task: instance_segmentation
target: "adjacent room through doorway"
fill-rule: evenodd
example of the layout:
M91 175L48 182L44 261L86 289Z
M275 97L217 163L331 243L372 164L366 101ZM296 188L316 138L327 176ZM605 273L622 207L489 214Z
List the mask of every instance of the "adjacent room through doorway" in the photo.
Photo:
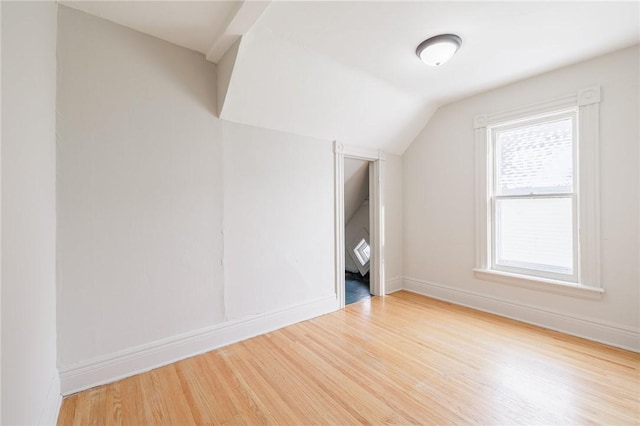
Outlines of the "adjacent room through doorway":
M370 284L370 260L371 256L370 237L369 178L369 161L345 158L344 163L344 212L345 234L345 305L360 301L371 297Z

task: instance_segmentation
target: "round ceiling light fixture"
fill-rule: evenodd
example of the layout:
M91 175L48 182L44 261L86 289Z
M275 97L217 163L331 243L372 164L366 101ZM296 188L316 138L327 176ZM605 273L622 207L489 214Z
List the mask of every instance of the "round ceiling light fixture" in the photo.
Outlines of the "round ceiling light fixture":
M460 47L462 43L462 39L458 36L454 34L442 34L430 38L422 42L416 49L416 53L420 59L428 65L433 66L440 66L449 60L456 52Z

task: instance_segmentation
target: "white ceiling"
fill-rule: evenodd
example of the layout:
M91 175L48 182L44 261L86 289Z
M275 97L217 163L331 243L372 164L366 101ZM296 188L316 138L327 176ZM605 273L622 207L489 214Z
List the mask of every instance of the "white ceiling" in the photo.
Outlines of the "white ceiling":
M369 195L369 164L367 161L348 158L344 158L344 214L345 224L347 224L357 211Z
M269 5L270 1L190 1L180 0L176 1L118 0L58 0L61 4L102 18L204 54L208 60L217 63L220 58L238 38L249 30Z
M233 68L221 118L236 122L402 153L441 104L637 43L640 39L640 2L426 2L336 2L314 1L292 2L145 2L113 1L105 2L83 1L62 3L200 52L216 63L233 40L222 37L230 33L243 36ZM426 66L415 56L415 48L424 39L443 32L451 32L462 36L463 46L449 63L436 68ZM239 19L243 9L250 18Z
M224 30L228 21L239 5L232 1L126 1L122 0L104 1L93 1L81 0L79 1L60 1L61 4L117 23L195 51L205 54L219 32Z
M417 95L430 102L441 102L467 95L472 92L519 79L637 43L640 37L639 2L558 2L548 1L526 2L424 2L276 2L270 6L258 23L259 27L336 61L375 76L408 93ZM463 39L463 46L451 62L439 68L424 66L415 54L416 47L422 40L441 33L456 33Z

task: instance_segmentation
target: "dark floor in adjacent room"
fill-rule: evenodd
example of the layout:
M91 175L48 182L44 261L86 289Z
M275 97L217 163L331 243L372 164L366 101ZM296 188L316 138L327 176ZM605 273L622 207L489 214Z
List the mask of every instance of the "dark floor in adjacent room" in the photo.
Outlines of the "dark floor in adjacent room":
M369 273L364 277L356 273L345 272L345 304L348 305L359 301L371 297L369 286Z

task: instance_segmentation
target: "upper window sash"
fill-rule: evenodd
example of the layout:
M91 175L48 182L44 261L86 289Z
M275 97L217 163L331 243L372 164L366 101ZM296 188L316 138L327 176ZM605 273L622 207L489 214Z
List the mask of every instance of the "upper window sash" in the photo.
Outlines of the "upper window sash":
M542 194L575 193L578 185L577 142L577 108L553 112L542 116L530 119L513 121L506 124L502 123L487 127L490 146L489 166L493 171L491 189L492 194L502 196L519 195ZM500 158L501 150L498 144L500 136L511 133L519 129L535 127L545 124L557 123L559 127L556 131L564 130L562 124L570 121L570 146L566 147L570 150L571 179L563 186L549 186L549 180L546 176L537 176L534 180L538 180L538 185L524 186L508 188L501 180L501 175L498 168L503 165Z

